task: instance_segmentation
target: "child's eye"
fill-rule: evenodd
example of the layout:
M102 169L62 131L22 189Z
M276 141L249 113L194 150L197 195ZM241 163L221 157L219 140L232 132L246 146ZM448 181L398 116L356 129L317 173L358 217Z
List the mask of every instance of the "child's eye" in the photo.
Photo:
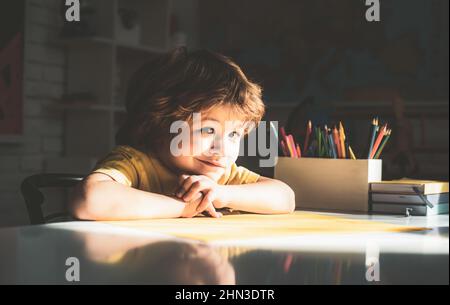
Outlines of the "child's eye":
M239 138L241 135L241 134L235 131L234 131L229 134L230 138L235 139L235 138Z
M208 134L210 135L215 133L215 132L214 128L210 127L205 127L200 130L201 132L201 134L206 134L204 135Z

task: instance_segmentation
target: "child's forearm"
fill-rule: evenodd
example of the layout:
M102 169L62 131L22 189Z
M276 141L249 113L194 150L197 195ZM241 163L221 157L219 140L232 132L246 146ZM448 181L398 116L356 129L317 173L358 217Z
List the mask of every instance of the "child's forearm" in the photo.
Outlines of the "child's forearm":
M221 196L223 205L233 209L255 213L266 214L280 214L293 212L295 208L295 195L291 188L283 182L276 180L263 177L258 182L249 184L235 185L225 185L221 187Z
M86 220L132 220L158 218L175 218L181 216L186 203L180 200L159 194L147 192L123 185L114 181L97 181L93 183L87 183L80 185L78 190L74 194L71 204L72 211L75 217Z

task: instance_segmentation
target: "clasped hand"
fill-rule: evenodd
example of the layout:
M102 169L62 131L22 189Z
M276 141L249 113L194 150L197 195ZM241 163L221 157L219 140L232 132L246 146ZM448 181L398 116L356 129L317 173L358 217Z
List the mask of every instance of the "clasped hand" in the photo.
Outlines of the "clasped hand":
M223 186L216 183L215 181L208 177L203 175L181 175L179 179L179 187L175 195L178 198L186 202L186 206L182 213L182 217L193 217L205 211L212 217L218 218L222 216L222 213L216 211L216 208L221 208L225 207L224 201L222 200L223 194Z

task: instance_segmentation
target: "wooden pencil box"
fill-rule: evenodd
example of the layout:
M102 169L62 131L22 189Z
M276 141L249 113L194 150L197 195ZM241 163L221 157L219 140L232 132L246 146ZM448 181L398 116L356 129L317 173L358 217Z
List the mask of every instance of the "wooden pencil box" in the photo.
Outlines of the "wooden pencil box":
M296 207L300 209L337 211L344 212L361 212L365 213L369 212L369 182L377 182L382 180L382 160L362 160L340 159L308 158L300 158L278 157L275 167L275 178L287 183L294 191L296 196Z

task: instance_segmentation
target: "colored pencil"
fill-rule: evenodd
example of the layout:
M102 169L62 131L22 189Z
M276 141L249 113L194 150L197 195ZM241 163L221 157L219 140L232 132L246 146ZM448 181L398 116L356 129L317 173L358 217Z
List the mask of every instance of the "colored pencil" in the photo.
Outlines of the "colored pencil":
M320 127L318 127L317 130L318 147L318 157L322 157L323 155L323 146L322 135L321 135L322 133Z
M358 160L347 140L344 126L341 121L332 128L328 128L328 125L320 126L312 126L312 122L308 121L303 148L295 139L293 134L287 134L283 126L279 128L279 141L283 155L293 158L311 157L339 159L347 159ZM371 144L372 150L368 158L378 158L381 154L389 138L391 131L387 129L387 124L378 127L378 117L371 122L375 128L375 138ZM271 123L271 128L274 130L275 136L278 136L277 130L275 130L275 126ZM379 134L376 130L380 130Z
M378 125L378 118L374 118L372 121L371 128L371 135L369 147L368 156L367 158L370 159L370 156L372 151L376 136L377 133L379 128Z
M392 131L390 128L388 131L387 129L386 136L384 138L382 143L380 147L374 157L374 159L379 159L380 156L390 137Z
M337 159L337 155L336 150L331 132L330 132L328 136L329 140L329 144L331 148L332 158Z
M300 145L298 143L296 144L297 156L299 158L303 157L302 156Z
M386 132L387 128L387 124L385 124L381 129L375 142L373 146L372 151L370 155L370 159L374 159L373 158Z
M281 139L281 143L280 141L282 150L284 156L288 157L289 156L286 146L285 142L282 140Z
M305 138L303 149L304 152L307 152L311 134L312 132L312 123L309 119L307 126L307 128Z
M294 157L295 155L294 153L295 147L291 146L290 139L289 141L288 135L287 135L285 130L284 127L280 127L280 132L283 140L285 144L286 149L289 157Z
M314 138L311 142L310 146L309 144L308 156L312 157L316 157L315 153L317 148L317 140L315 139Z
M286 141L285 141L288 153L288 156L292 158L293 157L293 153L292 148L288 140Z
M342 158L341 147L339 137L338 131L336 127L336 125L333 130L333 141L336 147L337 156L338 158Z
M283 140L284 139L285 140L287 135L286 134L284 127L280 127L280 132Z
M321 135L322 135L322 139L324 151L323 152L324 157L328 157L330 156L329 153L330 153L328 139L328 129L326 124L324 130Z
M287 138L289 146L292 152L291 157L296 158L297 158L297 155L295 142L292 135L290 134L291 135L287 135Z
M290 158L294 157L294 154L293 149L291 145L290 141L288 137L287 136L285 142L289 153L289 157L292 157Z
M346 157L346 153L345 142L346 138L344 128L341 121L340 123L339 121L339 129L340 141L342 157L343 158L345 159Z
M351 147L349 145L348 147L350 156L352 160L356 160L357 159Z

